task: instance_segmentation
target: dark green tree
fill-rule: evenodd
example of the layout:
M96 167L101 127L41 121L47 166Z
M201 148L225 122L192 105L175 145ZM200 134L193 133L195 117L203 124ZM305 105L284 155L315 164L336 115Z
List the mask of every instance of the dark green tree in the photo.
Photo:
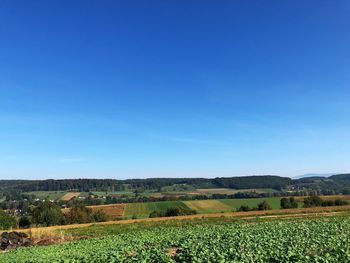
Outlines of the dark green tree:
M258 210L270 210L272 209L270 205L265 201L264 201L258 204Z
M5 211L1 210L0 211L0 229L5 230L12 228L16 226L16 219L13 217L7 214Z
M283 198L281 198L280 203L281 208L284 209L297 208L298 206L298 204L294 197L287 198L285 197Z
M59 225L64 223L64 217L60 207L56 204L52 202L48 201L45 201L40 204L34 209L33 214L33 221L37 224L43 225L46 226Z
M94 221L92 209L91 209L87 207L83 204L76 204L65 214L66 222L70 224L82 223L86 223Z
M20 228L30 228L31 224L31 219L27 216L24 216L20 217L18 224Z
M323 202L323 200L318 196L309 196L311 197L306 197L304 200L304 207L312 207L321 206Z

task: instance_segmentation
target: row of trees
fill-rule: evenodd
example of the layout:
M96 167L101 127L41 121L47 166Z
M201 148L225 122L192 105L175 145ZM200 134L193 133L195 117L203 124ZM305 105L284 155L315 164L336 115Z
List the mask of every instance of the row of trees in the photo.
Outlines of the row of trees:
M163 211L156 210L151 212L149 216L150 218L161 217L169 217L176 216L191 215L196 214L198 213L194 210L190 209L186 209L177 207L178 208L168 208L167 210Z
M66 213L63 213L61 209L57 204L50 202L44 202L36 208L33 213L33 223L45 226L58 225L71 224L82 223L97 222L101 222L105 221L109 219L108 215L100 210L96 211L96 212L82 204L78 204L69 209Z
M215 188L219 187L239 189L266 188L282 189L292 183L292 179L285 177L265 175L267 176L254 176L232 177L216 178L212 179L206 178L160 178L138 179L117 180L111 179L76 179L54 180L0 180L0 189L16 189L24 192L39 191L65 191L74 190L83 192L94 191L122 191L126 189L137 190L141 191L144 190L157 189L159 190L163 187L177 185L187 185L192 186L195 188Z
M337 206L348 205L349 203L347 201L339 199L333 200L324 200L318 196L312 196L304 199L304 207L309 207L328 206Z
M69 209L66 213L63 213L61 207L56 204L52 202L47 201L41 203L36 207L33 210L30 214L23 216L19 217L17 221L16 216L12 216L0 209L0 229L7 229L17 227L24 228L28 228L33 225L40 226L50 226L54 225L75 224L81 223L100 222L107 221L109 218L109 216L100 210L94 211L82 204L78 204Z
M303 201L303 207L307 208L308 207L330 206L339 206L346 205L350 204L347 201L339 199L333 200L324 200L318 196L309 196L311 197L306 197ZM280 199L280 208L285 209L298 208L298 204L297 200L293 197L285 197ZM270 205L265 201L259 203L257 207L251 207L244 205L243 205L237 210L240 211L247 211L264 210L268 210L272 209Z
M270 210L272 209L270 205L265 201L264 201L260 203L259 203L257 207L250 207L246 205L242 205L238 210L239 211L244 211L242 212L251 211L266 210Z

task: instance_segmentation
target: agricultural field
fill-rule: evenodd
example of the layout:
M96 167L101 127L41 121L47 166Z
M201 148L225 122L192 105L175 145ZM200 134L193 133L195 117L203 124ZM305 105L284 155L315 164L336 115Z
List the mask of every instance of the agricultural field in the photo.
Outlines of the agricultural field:
M196 189L196 193L197 192L201 194L234 194L240 192L248 192L265 193L271 193L278 192L277 190L268 188L256 189L238 189L220 188L210 188L206 189Z
M238 189L218 188L196 188L186 185L177 185L175 186L163 187L161 193L156 190L148 190L138 193L139 196L151 197L160 198L166 196L178 197L188 195L188 196L205 195L209 196L213 194L234 194L240 192L249 192L253 191L259 193L270 193L277 192L276 190L267 188L257 189L244 189L236 190ZM74 197L88 197L90 193L95 195L100 198L113 195L118 196L124 195L130 198L135 196L134 192L130 190L124 191L103 191L81 192L54 191L38 191L26 192L26 194L32 194L40 199L59 200L63 200L68 201Z
M190 209L195 210L198 214L219 213L237 211L241 205L245 205L251 207L257 207L259 203L265 201L274 209L280 209L280 198L262 198L240 199L230 199L208 200L179 201L168 201L154 202L136 203L132 203L112 205L91 206L96 210L100 208L103 211L112 216L112 218L122 218L126 219L135 218L147 218L152 211L166 211L167 209L174 208Z
M74 198L75 197L77 197L82 193L78 192L67 192L67 193L60 198L60 199L64 201L68 201Z
M240 199L225 199L219 200L223 203L229 206L233 209L238 209L240 206L245 205L251 207L257 207L259 203L265 201L270 205L272 209L280 209L280 197L274 197L272 198L260 198Z
M239 192L246 192L267 193L272 193L277 192L279 191L270 188L254 189L240 189L218 188L201 188L195 189L195 188L187 190L184 188L182 189L178 187L176 188L167 187L169 188L163 188L167 190L165 192L162 187L162 193L163 195L174 196L182 196L187 195L191 196L196 195L207 195L209 196L213 194L225 194L230 195L235 194Z
M350 195L328 195L326 196L319 196L324 200L335 200L339 199L350 202ZM297 196L299 197L295 197L295 199L302 202L306 197L307 196Z
M132 224L128 226L93 226L84 230L80 229L74 233L82 233L90 235L104 234L100 237L48 246L24 248L9 252L0 254L0 262L100 262L243 262L350 262L350 219L348 215L335 217L321 217L286 220L279 219L273 220L253 221L247 224L243 221L221 218L213 220L197 220L192 223L178 222L174 224L172 221L150 225ZM105 232L111 233L106 236Z
M120 219L122 218L124 214L125 204L112 204L110 205L104 205L88 206L95 212L100 210L110 216L110 219Z
M144 218L149 217L150 213L153 211L165 211L170 208L181 208L188 209L188 207L181 201L164 201L160 202L156 202L138 203L130 203L125 205L124 216L124 218L130 218L134 217L139 218Z
M198 200L194 201L185 201L184 203L191 209L196 211L201 214L214 213L228 212L234 210L230 206L223 203L222 200Z
M147 203L129 203L131 204L126 204L124 212L124 218L133 218L131 217L143 218L148 217L150 213L150 211L148 208L148 207Z
M65 191L35 191L31 192L27 192L24 194L34 195L38 198L42 200L46 199L51 200L58 200L64 196L64 195L68 193Z

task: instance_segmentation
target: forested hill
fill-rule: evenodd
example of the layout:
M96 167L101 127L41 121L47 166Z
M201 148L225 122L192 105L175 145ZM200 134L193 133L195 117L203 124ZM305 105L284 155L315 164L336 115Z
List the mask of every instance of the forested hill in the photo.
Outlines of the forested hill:
M118 180L112 179L76 179L54 180L0 180L0 191L16 190L25 192L34 191L70 191L74 190L83 192L86 191L122 191L126 187L130 190L145 190L152 189L159 190L163 187L181 184L192 186L194 188L220 188L245 189L270 188L283 191L300 190L304 189L319 190L330 190L338 193L343 192L350 191L350 174L341 174L328 177L311 177L292 180L291 178L270 175L258 176L230 177L212 178L214 179L202 178L159 178L137 179Z
M195 188L225 188L240 189L263 188L272 188L278 190L286 187L292 183L292 179L285 177L273 176L267 175L269 176L249 176L241 177L219 178L210 179L204 178L160 178L138 179L117 180L109 179L76 179L54 180L0 180L0 190L10 189L14 189L26 192L31 191L57 191L61 190L65 191L69 190L86 191L120 191L126 186L130 189L141 189L145 190L150 189L159 189L166 186L171 186L175 184L184 184L192 186Z

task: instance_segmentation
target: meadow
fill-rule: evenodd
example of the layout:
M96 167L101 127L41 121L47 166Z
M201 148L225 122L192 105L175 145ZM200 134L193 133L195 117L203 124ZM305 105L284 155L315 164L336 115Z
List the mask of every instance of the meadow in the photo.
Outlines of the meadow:
M62 197L68 192L64 191L34 191L32 192L25 192L27 193L25 194L34 195L38 198L43 200L45 199L54 200L58 200Z
M240 199L231 199L209 200L178 201L146 202L148 203L133 203L125 204L124 212L122 216L125 218L144 218L148 217L151 212L156 210L161 211L165 211L170 208L177 208L190 209L195 210L198 214L219 213L237 211L241 205L245 205L251 207L256 207L260 202L266 201L270 205L272 209L280 209L280 198L275 198L262 198Z
M123 215L124 218L130 218L134 217L139 218L144 218L149 217L150 213L153 211L165 211L170 208L181 208L188 209L184 202L180 201L163 201L161 202L157 202L137 203L133 203L125 204L125 209Z

